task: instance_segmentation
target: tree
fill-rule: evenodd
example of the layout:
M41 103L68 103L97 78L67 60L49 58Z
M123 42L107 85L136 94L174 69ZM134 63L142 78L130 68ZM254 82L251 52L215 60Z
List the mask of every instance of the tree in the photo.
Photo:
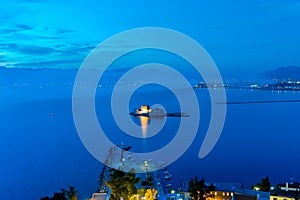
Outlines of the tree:
M156 198L157 193L158 193L156 189L147 189L145 195L145 199L148 200L155 200Z
M261 191L270 192L271 184L269 180L269 178L267 175L266 177L261 179L261 182L256 184L257 185L252 186L252 189L256 189L256 188L260 190Z
M53 194L55 195L50 199L53 200L67 200L67 198L66 198L64 193L62 192L57 192Z
M270 190L271 184L269 180L269 177L267 176L264 178L262 178L261 183L260 190L262 191L269 192Z
M77 193L77 192L73 186L69 186L69 190L62 189L62 193L66 196L68 200L78 200Z
M133 169L130 172L126 173L125 172L114 169L110 169L109 181L106 182L106 184L111 190L110 199L115 200L119 200L121 196L124 200L128 200L132 198L132 196L136 195L138 192L136 185L140 180L140 178L137 178Z
M110 169L109 180L110 181L106 181L106 184L110 189L111 190L110 197L111 200L119 200L121 196L120 192L122 188L122 180L125 175L125 172L113 169Z
M138 195L144 197L145 199L146 200L156 200L156 196L158 192L156 189L152 188L140 188L138 191Z
M69 190L62 189L61 192L55 192L53 196L53 197L49 198L51 197L45 196L47 197L43 197L39 200L75 200L79 199L77 197L77 192L73 186L69 186Z
M192 178L189 183L189 188L190 196L191 196L193 200L204 200L208 197L210 197L210 193L215 190L215 186L212 184L208 185L210 186L205 185L205 181L203 177L199 182L197 175L196 177Z
M67 198L66 198L64 193L62 192L55 192L53 196L52 198L51 196L51 198L47 196L45 197L40 198L40 200L67 200Z
M45 197L40 198L40 200L49 200L51 199L47 196Z

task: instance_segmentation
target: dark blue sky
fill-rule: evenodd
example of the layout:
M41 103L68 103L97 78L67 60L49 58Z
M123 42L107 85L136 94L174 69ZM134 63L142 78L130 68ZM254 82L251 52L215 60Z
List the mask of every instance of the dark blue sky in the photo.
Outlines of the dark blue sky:
M299 55L300 49L300 0L258 0L244 1L236 0L224 1L220 0L204 1L195 0L187 1L139 1L135 0L127 1L83 1L75 0L71 2L64 0L2 0L0 6L0 66L5 67L40 68L78 68L91 49L108 37L125 30L138 27L153 26L163 27L177 30L197 40L208 52L222 71L249 72L258 72L289 65L300 65L300 59ZM115 50L108 47L109 52Z

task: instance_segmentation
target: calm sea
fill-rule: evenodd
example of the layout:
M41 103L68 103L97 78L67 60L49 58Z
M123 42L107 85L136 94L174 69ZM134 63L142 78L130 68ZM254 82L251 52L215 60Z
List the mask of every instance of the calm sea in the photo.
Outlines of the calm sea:
M72 185L79 191L79 195L82 199L87 198L96 190L98 178L103 165L89 154L79 139L73 122L71 97L72 93L72 87L67 85L56 86L34 87L24 85L4 87L0 89L1 102L0 107L1 131L0 150L0 193L1 199L36 199ZM169 167L169 171L173 174L172 182L175 189L180 186L181 181L188 180L193 176L204 177L207 181L230 182L242 182L246 187L259 182L262 177L268 175L272 183L284 182L294 180L300 181L300 144L300 123L299 119L300 103L236 104L228 105L225 126L218 142L210 154L202 159L198 159L198 153L208 126L210 118L210 101L206 90L195 90L198 98L201 111L201 120L198 133L190 148L186 151L184 155ZM124 142L132 146L134 152L145 152L161 148L169 142L175 135L181 118L168 118L162 131L156 135L147 139L130 137L122 132L116 125L110 113L109 99L106 92L97 91L96 108L98 114L106 117L99 117L100 123L110 139L117 144ZM168 112L177 112L180 108L174 94L162 88L156 86L152 88L142 88L133 95L130 101L129 111L143 104L162 104ZM248 101L287 100L300 99L300 92L290 92L238 90L227 90L228 101ZM133 118L134 122L140 124L140 120Z

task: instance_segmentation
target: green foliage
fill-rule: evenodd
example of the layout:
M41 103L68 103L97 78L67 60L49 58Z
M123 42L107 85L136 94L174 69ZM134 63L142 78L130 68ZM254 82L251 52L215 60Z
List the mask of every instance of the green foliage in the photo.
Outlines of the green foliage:
M63 192L55 192L53 196L54 197L49 198L48 196L44 197L43 197L39 200L67 200L67 199L64 194Z
M69 186L69 190L62 189L62 191L67 198L69 200L75 200L79 199L77 197L77 192L73 186Z
M267 175L266 178L262 178L261 183L260 190L262 191L269 192L270 190L271 184L269 180L269 178Z
M111 169L110 172L109 178L110 180L106 182L106 184L111 190L110 199L113 200L119 200L121 196L124 200L129 200L132 196L137 194L138 192L136 185L140 180L140 178L137 178L134 170L132 170L128 173L121 171L113 169Z
M197 176L193 178L192 178L189 183L189 188L190 196L191 196L193 200L204 200L208 197L210 197L210 193L215 190L215 186L212 184L208 185L210 186L205 185L205 180L203 178L199 181Z
M156 196L158 192L156 189L152 188L140 188L138 191L138 195L146 198L144 199L146 200L156 200Z
M147 189L145 195L145 199L148 200L155 200L156 198L156 196L158 192L156 189Z
M255 185L253 186L252 184L252 189L259 188L260 192L261 191L269 192L271 187L271 182L270 184L269 177L267 176L264 178L262 178L260 183L258 183Z
M49 200L51 199L47 196L45 197L40 198L40 200Z
M53 196L53 197L49 198L51 197L45 196L47 197L43 197L39 200L75 200L79 199L77 197L77 192L73 186L69 186L69 190L62 189L62 191L60 192L55 192Z

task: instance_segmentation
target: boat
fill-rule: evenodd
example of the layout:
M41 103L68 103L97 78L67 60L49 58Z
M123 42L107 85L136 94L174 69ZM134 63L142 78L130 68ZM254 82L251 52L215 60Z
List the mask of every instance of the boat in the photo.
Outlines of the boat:
M162 170L165 171L168 169L165 167L163 167Z
M118 145L116 146L120 148L124 151L128 151L133 147L126 145L124 145L122 141L121 145Z
M170 180L172 176L171 174L168 174L165 176L165 180Z
M158 163L161 167L162 165L163 167L164 163L163 161L159 161Z

